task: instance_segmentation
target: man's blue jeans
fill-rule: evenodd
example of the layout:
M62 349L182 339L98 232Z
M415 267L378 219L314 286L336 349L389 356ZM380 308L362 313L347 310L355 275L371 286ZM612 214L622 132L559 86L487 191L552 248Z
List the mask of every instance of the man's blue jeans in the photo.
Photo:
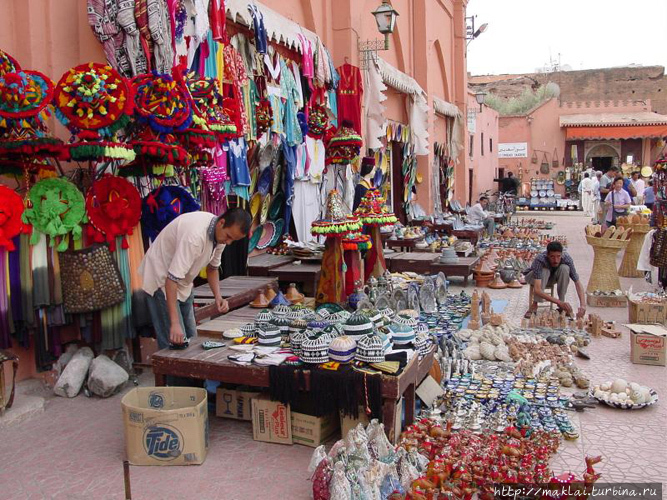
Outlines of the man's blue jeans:
M158 345L161 350L169 347L170 342L169 338L170 334L170 323L165 294L160 288L151 296L147 294L147 303L154 328L156 333ZM193 304L195 295L191 294L185 302L177 301L179 317L180 321L185 337L192 338L196 336L196 324Z

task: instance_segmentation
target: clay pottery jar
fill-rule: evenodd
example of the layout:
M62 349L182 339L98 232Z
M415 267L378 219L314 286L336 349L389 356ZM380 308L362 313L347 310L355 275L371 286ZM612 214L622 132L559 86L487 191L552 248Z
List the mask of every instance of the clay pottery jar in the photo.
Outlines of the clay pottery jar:
M480 267L478 269L478 273L481 274L485 274L492 275L493 273L493 267L489 264L488 259L484 259L481 263Z
M276 292L274 290L271 286L267 286L266 290L264 294L265 295L268 302L271 302L275 297L276 296Z
M267 308L270 302L267 298L264 292L260 290L257 295L254 301L252 301L249 305L254 308Z
M507 287L507 284L501 279L500 274L501 273L495 273L494 280L490 283L489 283L488 287L494 289L503 289Z
M509 289L510 288L516 289L518 288L522 288L523 285L515 278L508 284Z
M493 274L483 274L475 273L474 276L475 281L477 286L481 288L481 287L485 287L490 283L493 278Z
M291 302L295 304L303 302L304 298L304 295L298 292L297 288L295 283L290 283L290 284L286 292L285 297Z

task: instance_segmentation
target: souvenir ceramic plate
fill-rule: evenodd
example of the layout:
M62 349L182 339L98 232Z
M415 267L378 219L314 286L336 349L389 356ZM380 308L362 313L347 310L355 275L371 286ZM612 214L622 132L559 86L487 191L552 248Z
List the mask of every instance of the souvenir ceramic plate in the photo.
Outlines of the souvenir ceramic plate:
M273 222L270 221L265 223L262 227L262 234L257 244L257 249L261 250L267 248L271 243L275 234L276 227Z
M276 164L273 168L274 168L273 176L272 191L273 195L276 195L281 185L282 176L281 178L282 171L282 167L280 164Z
M265 224L267 220L268 216L269 209L272 198L270 194L267 194L264 198L262 204L261 212L260 217L260 224Z
M253 232L251 237L249 241L249 247L248 251L249 253L253 251L257 246L257 244L262 234L263 230L262 226L258 226Z
M251 198L250 203L250 212L253 219L254 220L258 215L260 211L262 203L261 196L259 193L255 193Z
M282 192L278 192L273 198L270 205L268 212L268 219L271 220L276 221L279 217L283 208L285 200L284 194Z
M553 197L555 193L553 189L548 189L547 192L547 196L549 197Z
M538 191L536 190L531 190L530 195L531 193L531 197L537 197L538 195Z
M620 409L635 410L641 409L649 406L653 405L658 402L658 396L657 392L653 389L649 388L649 392L651 397L651 401L645 403L629 405L625 403L621 402L615 403L602 398L596 398L594 395L594 391L591 390L589 394L593 397L598 401L612 407Z
M283 220L282 218L275 221L275 233L273 238L269 245L270 246L272 247L279 243L280 240L283 234L284 226L284 218Z
M257 182L259 174L259 169L257 168L253 168L251 174L251 182L249 188L249 192L251 193L255 191L255 187L257 186Z

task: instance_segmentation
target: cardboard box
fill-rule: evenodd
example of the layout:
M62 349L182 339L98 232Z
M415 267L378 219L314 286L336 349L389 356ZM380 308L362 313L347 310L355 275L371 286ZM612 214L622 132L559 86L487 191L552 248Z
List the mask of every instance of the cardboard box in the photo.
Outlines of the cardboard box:
M252 409L251 402L252 398L259 396L258 392L243 391L218 387L216 394L216 416L241 420L252 421Z
M292 438L294 443L312 447L314 448L320 445L335 432L339 429L339 420L336 413L322 417L317 417L305 414L295 412L291 412L291 426Z
M628 322L635 324L653 324L660 323L664 324L667 320L667 300L660 303L651 303L643 302L630 298L628 301Z
M604 296L589 294L587 294L587 305L593 307L626 307L627 303L627 297L623 296Z
M666 366L667 350L667 329L659 325L650 325L628 324L627 326L630 330L631 354L631 361L636 364Z
M200 388L178 387L138 387L129 392L121 399L127 458L132 465L194 465L204 463L208 449L208 411L206 390Z
M340 417L340 421L341 435L343 439L347 436L348 432L353 428L357 426L357 424L362 423L365 428L368 424L369 420L365 412L364 408L360 406L359 409L359 414L357 419L352 418L348 416L344 416L341 412Z
M252 409L253 439L257 441L261 441L282 444L292 444L291 418L289 405L284 405L277 401L271 401L269 395L263 394L251 399Z

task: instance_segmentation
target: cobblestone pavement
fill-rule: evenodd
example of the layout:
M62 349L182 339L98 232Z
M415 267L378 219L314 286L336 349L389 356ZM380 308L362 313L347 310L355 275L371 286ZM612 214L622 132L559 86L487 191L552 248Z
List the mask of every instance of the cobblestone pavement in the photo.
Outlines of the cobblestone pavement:
M80 396L74 399L48 398L44 412L25 421L0 430L0 499L124 499L122 465L124 442L120 404L121 394L105 400ZM580 473L584 470L584 455L603 455L603 462L597 466L604 482L667 482L666 422L667 368L632 364L629 357L630 346L627 330L620 339L596 338L589 348L592 360L576 360L595 384L618 377L648 385L657 390L662 400L657 405L638 411L625 411L602 407L572 416L582 435L575 442L564 442L552 465L556 472L572 471ZM220 499L231 500L288 498L304 500L311 497L307 469L312 449L301 445L287 446L253 442L250 423L210 417L210 449L206 462L202 466L179 467L131 467L132 496L135 500L154 499ZM567 235L569 247L584 285L589 279L593 255L584 238L585 217L575 214L539 216L557 224L552 233ZM514 319L521 318L527 306L528 289L518 290L488 290L493 298L509 300L504 315ZM627 322L627 311L623 309L589 309L607 320ZM646 289L647 285L641 279L621 279L624 288ZM152 375L148 372L140 377L140 385L152 385ZM575 305L576 295L572 286L568 298Z

